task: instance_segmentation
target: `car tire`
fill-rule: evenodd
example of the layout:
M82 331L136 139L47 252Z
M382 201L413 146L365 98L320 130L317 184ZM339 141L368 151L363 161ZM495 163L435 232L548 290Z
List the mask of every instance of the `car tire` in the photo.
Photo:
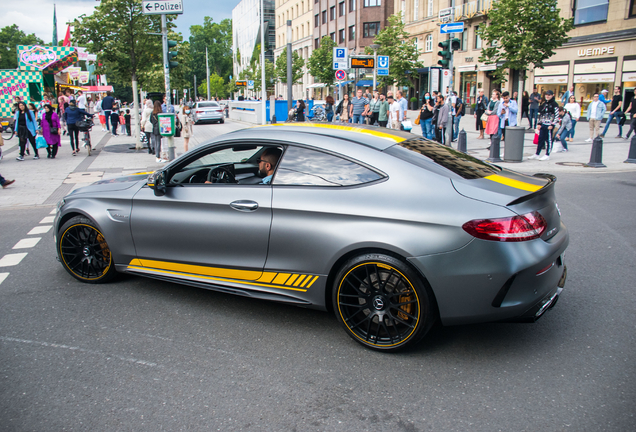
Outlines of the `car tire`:
M94 222L83 216L75 216L64 224L58 233L57 250L60 261L67 272L80 281L88 283L103 283L112 279L116 274L112 254L106 240Z
M224 120L223 119L219 121L221 122L219 123L224 124Z
M347 261L336 275L332 292L333 309L338 320L348 334L357 342L371 349L388 352L395 351L414 345L424 337L435 320L434 308L431 301L432 297L429 292L420 275L400 259L384 254L372 253L357 256Z

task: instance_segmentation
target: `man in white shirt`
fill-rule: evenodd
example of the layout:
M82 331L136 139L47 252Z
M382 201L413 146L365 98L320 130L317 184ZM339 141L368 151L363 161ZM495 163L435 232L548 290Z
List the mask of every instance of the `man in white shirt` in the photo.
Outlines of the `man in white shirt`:
M588 105L587 116L589 124L590 134L590 138L585 141L588 142L592 142L597 135L598 137L599 133L600 125L606 110L606 106L605 103L601 102L598 94L593 94L593 101Z
M86 101L87 103L86 97L80 89L77 94L77 107L81 109L86 110Z
M400 123L403 116L403 111L401 106L399 102L394 100L393 95L388 97L389 106L390 120L391 120L390 124L393 129L400 130Z

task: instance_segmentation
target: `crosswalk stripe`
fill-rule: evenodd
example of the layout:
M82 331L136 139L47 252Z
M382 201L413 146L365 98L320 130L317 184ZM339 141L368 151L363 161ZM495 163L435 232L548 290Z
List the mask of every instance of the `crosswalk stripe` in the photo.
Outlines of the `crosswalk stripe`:
M20 263L22 260L27 254L28 253L15 253L13 254L7 254L0 259L0 267L14 266Z
M43 224L49 224L54 222L55 217L53 216L46 216L38 223Z
M31 248L37 245L37 244L41 239L41 237L32 237L30 238L22 239L12 248L14 249L18 249Z
M0 284L2 284L2 283L9 275L9 273L7 272L3 273L0 273Z
M37 226L27 233L27 235L31 235L42 234L47 233L52 227L52 225L43 225L41 226Z

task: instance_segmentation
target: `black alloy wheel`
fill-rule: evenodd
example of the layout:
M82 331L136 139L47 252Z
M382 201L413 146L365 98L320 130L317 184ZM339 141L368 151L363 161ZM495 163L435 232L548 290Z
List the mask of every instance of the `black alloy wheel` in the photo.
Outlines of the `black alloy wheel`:
M110 249L104 237L92 221L82 216L76 216L65 223L59 232L57 249L61 261L64 267L72 276L81 281L91 283L99 283L109 281L116 273Z
M370 348L383 351L394 351L416 343L425 335L434 321L428 292L421 279L408 265L396 258L381 254L368 254L356 257L345 264L336 278L333 294L334 309L337 317L349 335L358 342Z

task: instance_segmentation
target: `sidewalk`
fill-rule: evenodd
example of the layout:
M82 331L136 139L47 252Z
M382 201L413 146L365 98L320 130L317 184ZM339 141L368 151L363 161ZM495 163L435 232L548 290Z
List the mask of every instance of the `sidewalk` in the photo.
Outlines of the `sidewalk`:
M628 156L630 141L613 137L618 136L618 127L615 123L610 126L607 136L603 140L603 162L608 168L591 168L583 166L590 161L592 143L584 141L589 138L589 127L587 122L580 122L576 124L574 142L567 142L569 152L563 153L551 153L549 161L527 160L529 156L536 153L537 146L533 144L534 132L525 133L523 161L519 163L509 162L501 162L496 165L520 172L532 174L539 172L550 173L575 173L579 172L592 173L613 172L636 171L636 164L624 163ZM465 129L467 136L467 149L469 154L483 160L487 159L491 153L486 149L490 144L487 134L484 140L477 139L479 134L476 130L476 119L471 115L466 115L460 121L460 131ZM408 119L413 120L419 115L419 111L408 111ZM412 133L422 136L420 125L414 125ZM500 159L504 158L505 140L500 143ZM521 125L527 128L529 124L527 119L523 119ZM627 133L628 127L623 126L623 136ZM457 149L457 142L452 142L453 148Z

